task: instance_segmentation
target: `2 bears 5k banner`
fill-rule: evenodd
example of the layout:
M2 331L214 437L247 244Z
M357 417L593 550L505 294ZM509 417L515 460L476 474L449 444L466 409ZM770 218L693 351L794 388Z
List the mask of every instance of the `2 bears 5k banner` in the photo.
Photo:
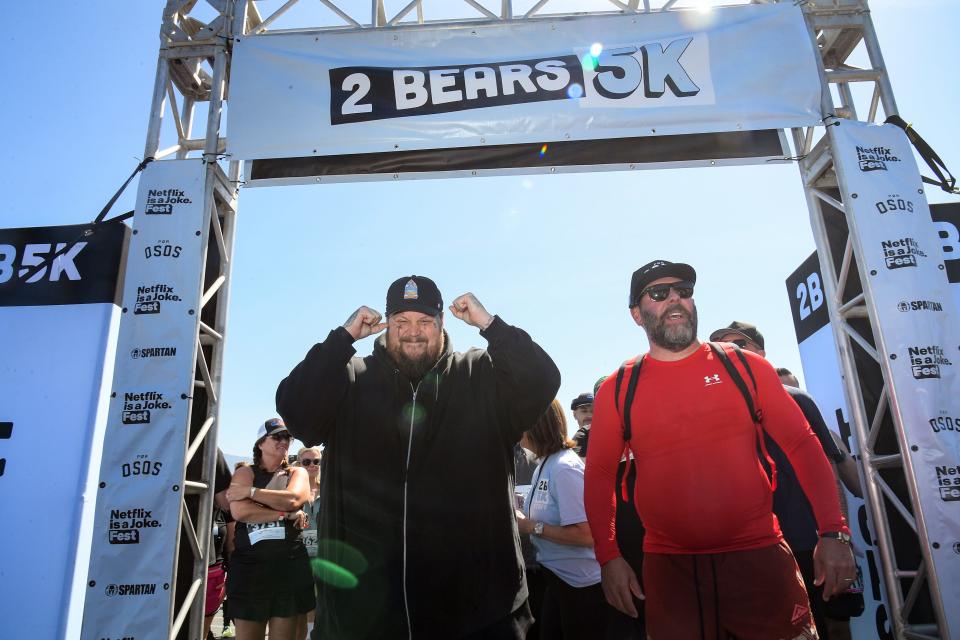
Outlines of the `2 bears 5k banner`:
M877 307L876 342L885 376L895 395L905 435L901 448L910 466L904 470L914 478L922 512L914 514L934 561L927 570L938 584L948 626L945 637L958 637L960 628L960 554L960 441L954 426L960 416L960 326L940 249L943 237L930 222L931 216L911 146L903 132L892 125L872 125L840 120L834 131L837 148L835 162L844 202L850 211L851 237L858 239L865 296Z
M234 159L256 160L248 179L264 179L263 165L289 164L265 177L308 178L313 170L304 159L363 154L411 153L404 166L425 172L460 168L454 149L469 148L474 161L511 144L570 146L578 142L630 140L657 145L646 162L661 162L757 155L760 141L767 156L783 155L776 130L820 123L820 84L815 53L800 8L785 3L719 8L708 12L672 11L645 14L521 20L506 23L265 34L242 37L233 45L228 150ZM590 165L624 161L620 150L598 145L593 152L560 163ZM552 163L557 151L546 148L543 154L530 153L528 164ZM519 160L501 157L482 167L518 167ZM448 150L442 163L423 152ZM370 172L371 160L351 169Z

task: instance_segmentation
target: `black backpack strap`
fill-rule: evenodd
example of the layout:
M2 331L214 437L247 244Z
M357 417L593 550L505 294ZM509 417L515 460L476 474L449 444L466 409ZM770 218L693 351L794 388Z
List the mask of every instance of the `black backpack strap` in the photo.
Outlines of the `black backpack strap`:
M619 366L615 382L615 406L618 412L622 415L620 407L620 395L622 384L625 374L626 364Z
M733 364L724 347L717 343L709 342L709 347L721 362L743 397L755 426L759 451L763 460L770 472L770 481L772 489L776 489L776 466L766 447L762 425L762 413L756 407L754 397L750 392L743 377ZM741 352L740 348L733 344L729 345L734 351L743 365L753 385L755 394L757 389L754 375L745 357Z
M628 485L629 467L631 463L629 442L632 437L632 426L631 409L636 392L643 356L638 356L631 366L631 372L628 380L623 409L620 408L620 393L627 365L622 365L618 371L615 387L615 406L620 413L623 426L623 439L624 445L623 454L627 459L627 468L621 480L621 499L625 502L629 500L629 489ZM631 462L635 465L635 460Z
M640 367L643 363L643 356L639 356L630 367L630 378L627 382L627 393L623 399L623 411L620 412L620 417L623 421L623 441L629 443L633 435L633 420L630 415L630 409L633 405L633 398L637 393L637 381L640 380ZM617 373L616 400L618 410L620 407L620 389L626 365L622 365Z
M747 406L750 414L755 424L761 423L761 418L755 407L755 403L752 395L747 387L743 378L730 359L723 347L716 343L710 341L709 345L711 349L721 362L742 395ZM745 358L739 352L739 348L734 345L733 347L744 362ZM751 371L749 374L754 383L754 388L756 388L752 373Z
M956 194L960 192L956 187L956 180L943 161L933 149L916 131L913 127L899 116L895 114L886 118L885 123L892 124L902 129L927 165L938 178L934 179L921 175L922 182L937 186L947 193Z

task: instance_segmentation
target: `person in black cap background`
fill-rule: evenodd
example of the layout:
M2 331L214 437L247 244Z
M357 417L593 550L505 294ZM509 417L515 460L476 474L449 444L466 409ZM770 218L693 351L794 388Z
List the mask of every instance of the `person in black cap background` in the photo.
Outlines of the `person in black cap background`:
M582 393L572 400L570 407L574 418L578 425L578 429L575 433L572 439L576 444L574 450L581 458L585 458L587 453L590 423L592 423L594 395L591 393Z
M398 278L388 289L385 316L365 305L314 347L280 384L276 395L277 407L292 432L308 445L325 444L321 500L324 505L318 528L318 600L313 637L327 639L382 638L523 639L530 620L514 505L514 445L548 408L560 385L560 374L550 357L523 331L490 314L471 292L457 297L448 308L455 317L480 330L489 348L455 353L443 328L443 301L439 290L431 279L417 275ZM383 331L369 356L357 359L353 342Z

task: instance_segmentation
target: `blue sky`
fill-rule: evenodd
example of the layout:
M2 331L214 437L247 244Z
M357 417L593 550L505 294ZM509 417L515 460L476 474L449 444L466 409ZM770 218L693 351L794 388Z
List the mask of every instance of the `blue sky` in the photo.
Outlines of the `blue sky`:
M655 257L688 262L697 267L701 337L736 318L756 323L766 336L770 361L801 372L784 280L814 249L798 171L794 165L723 168L258 188L241 191L221 415L221 446L230 453L248 452L257 423L272 415L275 386L303 354L362 303L382 310L386 287L395 278L414 272L435 278L447 301L470 290L493 312L528 331L555 359L564 377L559 397L565 403L625 359L646 350L646 339L627 314L626 301L630 272ZM0 225L7 227L75 224L91 220L142 155L158 47L157 35L163 2L119 1L19 3L9 10L0 46L0 66L6 85L0 108L6 136L0 154L5 196L0 204ZM949 73L959 59L960 4L949 0L876 0L870 6L901 114L933 145L954 172L960 172L960 149L956 117L960 88ZM448 314L446 325L457 350L486 344L477 333ZM114 211L131 209L135 184ZM947 201L947 195L928 189L929 202ZM370 339L357 345L363 355L373 346Z

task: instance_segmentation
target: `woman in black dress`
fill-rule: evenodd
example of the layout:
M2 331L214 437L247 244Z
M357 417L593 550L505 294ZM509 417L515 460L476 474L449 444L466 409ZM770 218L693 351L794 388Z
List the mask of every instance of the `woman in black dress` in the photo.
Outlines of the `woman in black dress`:
M231 557L227 581L227 595L239 640L263 640L269 622L270 640L293 640L298 618L315 607L313 584L307 553L299 533L306 524L306 514L300 509L311 495L306 469L287 466L287 452L291 438L281 418L273 418L261 424L253 451L253 465L237 469L227 493L233 517L237 520L235 550Z

